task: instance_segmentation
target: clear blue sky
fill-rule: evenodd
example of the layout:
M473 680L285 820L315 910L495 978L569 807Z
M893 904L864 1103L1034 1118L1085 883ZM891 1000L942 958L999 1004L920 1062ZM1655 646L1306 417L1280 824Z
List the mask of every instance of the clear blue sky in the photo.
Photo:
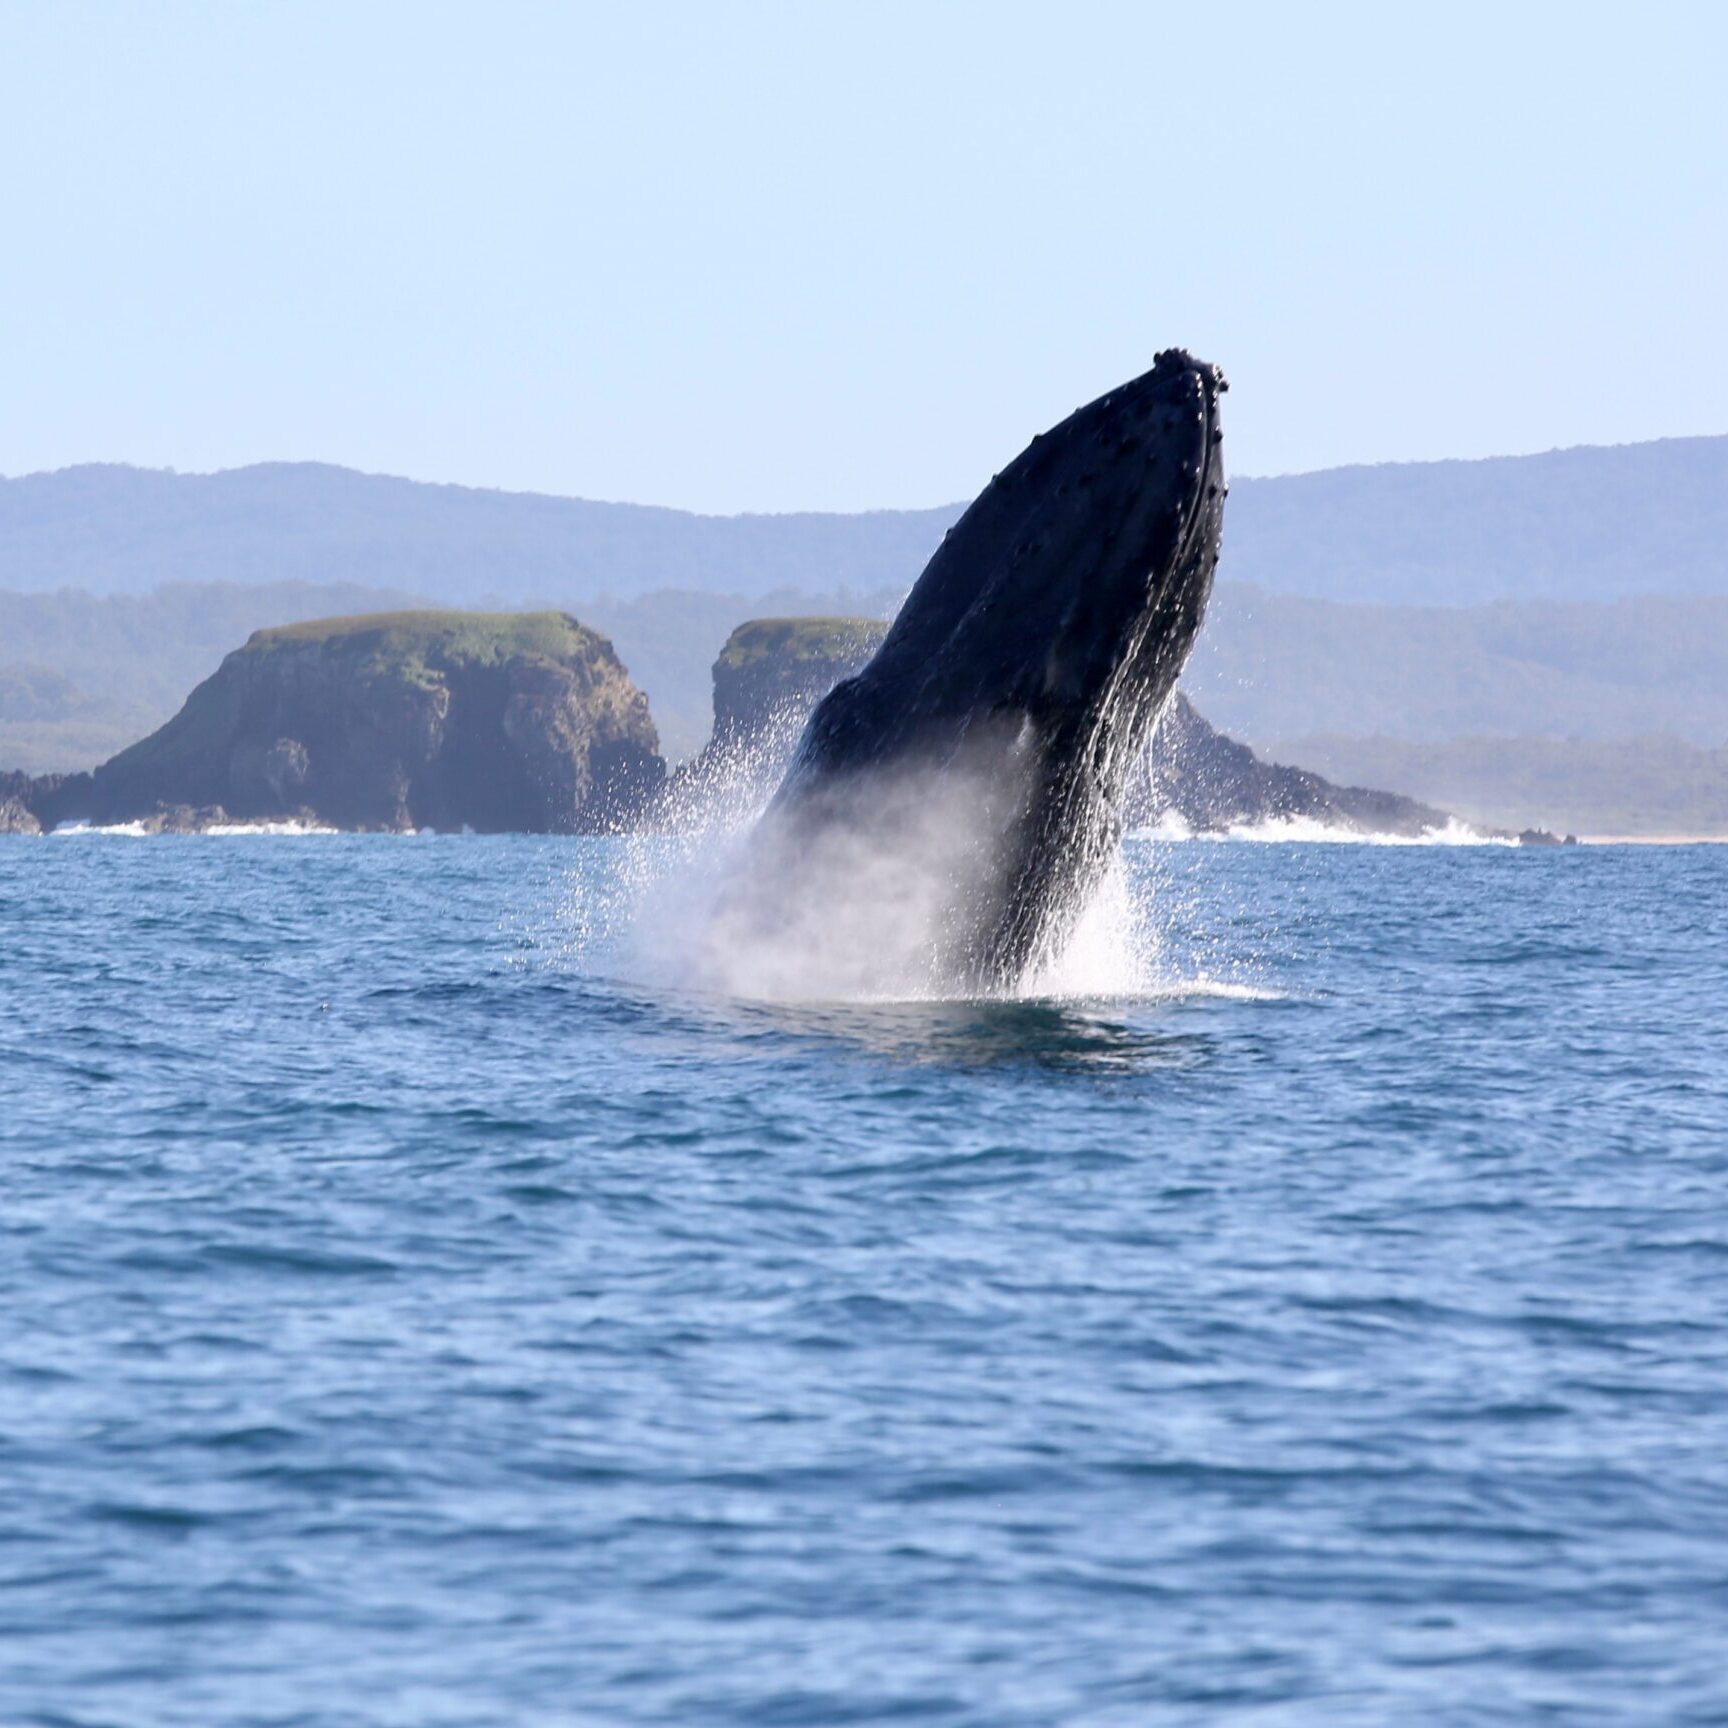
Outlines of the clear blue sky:
M1226 366L1232 468L1251 473L1728 430L1728 7L1717 5L1247 5L639 4L109 4L0 0L0 331L0 474L100 459L204 470L268 458L315 458L426 478L733 511L932 504L968 495L1042 426L1180 342Z

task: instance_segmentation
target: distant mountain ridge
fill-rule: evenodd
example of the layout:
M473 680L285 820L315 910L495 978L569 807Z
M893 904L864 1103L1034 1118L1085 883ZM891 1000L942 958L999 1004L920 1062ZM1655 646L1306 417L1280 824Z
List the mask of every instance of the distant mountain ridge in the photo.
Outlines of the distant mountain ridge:
M549 592L630 597L665 588L752 593L787 587L875 588L912 580L958 510L708 517L665 508L425 483L314 463L268 463L201 476L97 464L0 481L0 591L83 589L95 593L143 593L167 582L354 583L411 592L457 606Z
M1620 446L1583 446L1526 456L1348 467L1292 476L1242 481L1233 488L1221 575L1280 594L1339 601L1449 606L1532 599L1607 601L1642 596L1728 596L1728 436L1668 439Z
M566 605L602 595L626 600L664 589L757 596L777 589L866 594L908 587L962 506L840 514L702 516L671 509L408 481L316 463L267 463L203 476L98 464L0 481L0 590L145 593L166 582L356 583L464 606L549 598ZM1233 482L1221 576L1275 593L1318 599L1450 606L1520 599L1608 600L1645 595L1728 596L1728 435L1475 460L1363 466Z

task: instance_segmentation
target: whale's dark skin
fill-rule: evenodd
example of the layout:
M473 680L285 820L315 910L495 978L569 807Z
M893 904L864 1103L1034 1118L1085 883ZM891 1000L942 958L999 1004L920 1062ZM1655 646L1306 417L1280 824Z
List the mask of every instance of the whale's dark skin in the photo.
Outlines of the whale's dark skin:
M893 850L908 826L949 806L968 838L938 866L953 893L929 930L932 972L951 984L987 990L1011 987L1059 945L1114 853L1125 785L1193 645L1213 583L1225 493L1217 398L1227 386L1216 369L1176 349L1158 355L1152 370L1089 404L1038 438L983 491L933 555L873 660L829 694L811 717L791 767L757 832L779 860L772 889L749 914L765 939L798 887L799 861L830 848L836 828L865 846Z

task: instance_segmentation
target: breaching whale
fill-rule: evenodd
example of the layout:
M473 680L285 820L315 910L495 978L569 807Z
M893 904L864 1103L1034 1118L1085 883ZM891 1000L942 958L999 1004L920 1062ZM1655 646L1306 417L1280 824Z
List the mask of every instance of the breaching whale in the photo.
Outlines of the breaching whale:
M1039 437L982 491L931 558L871 662L831 691L811 716L785 779L748 842L710 920L706 952L728 982L751 993L808 995L1007 990L1060 949L1117 848L1121 797L1200 628L1216 564L1225 493L1218 400L1226 385L1216 368L1170 349L1143 375L1103 395Z

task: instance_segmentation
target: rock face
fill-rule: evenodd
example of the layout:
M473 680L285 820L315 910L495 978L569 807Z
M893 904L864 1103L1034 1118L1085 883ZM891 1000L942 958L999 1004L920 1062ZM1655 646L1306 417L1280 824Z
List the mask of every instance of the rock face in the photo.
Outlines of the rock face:
M82 786L56 788L54 819L139 820L172 832L231 821L302 819L347 829L593 832L621 825L656 793L665 772L647 705L606 640L565 615L414 612L331 620L257 632L193 693L174 720L97 769Z
M1172 349L1148 373L1088 405L1036 440L983 491L933 556L873 659L820 703L714 928L717 953L769 956L756 981L776 989L772 956L824 952L838 988L1007 987L1058 947L1111 857L1130 778L1150 729L1186 658L1212 589L1225 494L1217 406L1224 381L1214 368Z
M733 630L713 668L714 722L710 748L720 751L757 744L779 715L796 712L800 729L818 702L840 681L858 671L880 647L889 626L876 620L845 618L792 618L752 620Z
M1123 815L1131 826L1173 818L1193 833L1215 833L1276 821L1307 821L1346 831L1416 837L1454 821L1448 813L1397 794L1337 785L1314 773L1263 761L1251 748L1215 730L1179 691L1168 704L1143 764L1129 786ZM887 633L887 624L867 619L754 620L736 629L715 665L715 721L712 739L695 766L716 776L730 789L782 776L811 710L832 685L861 669ZM742 666L750 668L747 682L736 675Z
M843 617L753 619L733 629L713 667L713 722L709 741L697 757L680 767L672 777L664 816L674 827L714 815L723 800L735 811L756 808L782 778L813 708L843 679L857 673L879 647L889 626L877 620Z
M89 774L52 774L35 777L16 771L0 771L0 810L9 805L14 807L11 827L6 826L7 818L0 814L0 832L40 832L84 812L89 802L91 779Z
M1334 829L1414 838L1446 827L1454 820L1447 813L1398 794L1336 785L1309 771L1262 761L1249 747L1216 731L1193 707L1184 694L1177 693L1159 726L1144 781L1135 789L1130 819L1149 823L1173 816L1197 834L1280 821L1310 821Z

